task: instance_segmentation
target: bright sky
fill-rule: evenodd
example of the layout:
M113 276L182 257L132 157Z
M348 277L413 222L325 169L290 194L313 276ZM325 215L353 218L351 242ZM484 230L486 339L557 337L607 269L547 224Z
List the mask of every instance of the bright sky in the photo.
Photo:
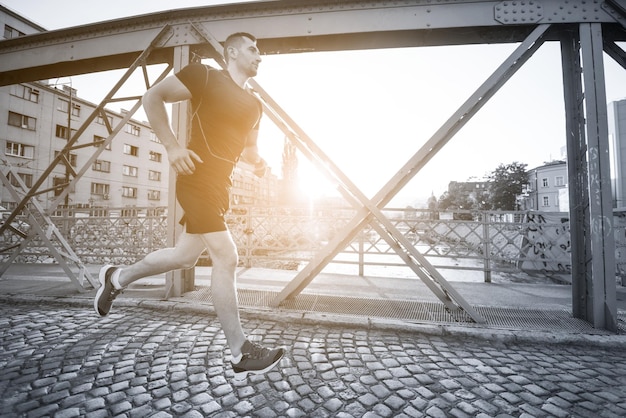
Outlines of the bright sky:
M439 47L265 56L256 80L366 195L372 197L514 50L516 45L500 45ZM561 159L561 150L565 145L565 122L559 45L551 43L543 45L519 71L398 195L393 204L399 207L424 201L432 192L438 197L445 191L450 181L465 181L473 177L479 179L502 163L521 162L533 168L553 159ZM3 4L48 29L55 29L172 9L229 3L225 1L190 0L158 0L90 2L79 0L0 0ZM77 88L79 97L98 103L120 77L114 74L72 78L72 86ZM263 122L260 140L261 152L279 176L284 135L267 120ZM626 72L609 57L605 55L608 102L626 98ZM316 192L324 185L323 175L305 167L301 174L308 190ZM306 166L303 156L299 164Z

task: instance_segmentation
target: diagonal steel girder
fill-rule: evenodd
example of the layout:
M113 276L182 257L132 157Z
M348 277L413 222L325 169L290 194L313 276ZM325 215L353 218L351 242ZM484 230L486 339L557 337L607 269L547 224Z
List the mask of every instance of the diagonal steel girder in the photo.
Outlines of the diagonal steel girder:
M380 210L423 166L486 102L527 60L542 44L541 40L550 25L539 25L499 68L416 155L376 196L373 201L368 199L332 161L253 79L250 84L263 100L266 113L288 136L304 154L333 181L338 185L338 189L350 203L359 209L358 214L352 220L324 250L272 301L272 305L277 306L288 297L293 297L303 289L356 235L368 222L449 309L454 311L460 308L467 312L475 322L486 322L392 224ZM221 46L209 34L204 35L216 51L220 51Z
M337 235L283 290L273 301L272 305L277 306L285 300L299 294L330 261L350 242L367 223L371 223L373 216L381 223L390 234L384 233L380 235L388 241L397 239L399 244L422 264L421 273L427 273L446 293L457 301L462 300L449 284L415 249L403 236L398 237L396 228L387 228L385 220L379 209L389 202L417 173L475 114L535 52L543 42L543 38L550 25L538 25L532 32L505 61L419 150L375 196L371 201L360 201L364 205L347 225ZM427 281L426 283L432 290L434 283ZM379 233L384 231L372 223ZM322 164L321 167L327 169L331 167Z
M250 80L249 84L262 100L265 112L272 120L295 144L302 153L320 168L325 169L323 172L333 181L339 185L338 189L351 204L358 208L366 208L368 212L373 214L378 222L371 222L374 228L412 269L441 301L452 314L458 313L459 309L464 310L476 323L485 323L484 319L439 275L439 287L431 278L436 271L406 238L358 188L287 114L255 80ZM216 53L215 59L223 67L227 66L223 60L222 48L218 41L201 27L193 25L194 29L205 37ZM458 304L454 305L453 300Z
M38 235L47 248L48 248L52 255L71 280L79 290L84 290L84 279L86 279L92 287L96 287L97 282L82 263L60 231L48 215L45 214L42 206L36 199L32 199L31 204L35 210L27 208L25 211L29 220L30 230L27 235L18 230L16 234L23 238L22 242L10 247L6 250L15 249L8 261L4 262L0 265L0 277L4 274L10 265L23 249ZM0 178L5 187L16 201L20 199L20 194L8 179L6 174L11 173L18 183L18 187L24 192L28 189L25 183L14 170L12 166L5 160L1 160L2 166L9 168L7 173L1 173ZM68 261L74 264L78 269L78 275L75 275ZM62 249L57 249L53 242L54 238L59 244ZM45 226L39 223L39 219L43 219ZM12 231L16 229L11 227ZM39 216L35 216L36 212Z
M11 224L16 217L23 211L28 215L33 228L29 234L25 236L19 234L23 241L18 245L12 245L7 248L0 249L0 252L14 250L9 260L0 266L0 277L4 274L12 262L29 243L39 236L59 263L64 269L72 281L82 290L83 277L76 277L63 260L63 255L53 244L47 235L54 234L64 249L64 254L79 266L81 272L81 276L85 275L92 286L96 287L97 283L74 253L69 244L58 230L49 216L58 206L71 189L80 179L106 147L126 124L141 105L141 97L132 97L116 98L115 96L137 68L142 67L146 87L150 86L146 69L146 60L153 50L165 39L171 36L170 28L165 26L133 63L119 81L81 125L74 135L70 138L61 152L57 155L35 183L28 189L25 184L20 184L23 194L18 193L9 182L5 186L19 203L6 219L0 225L0 234L9 229L13 231ZM92 122L99 115L103 117L109 136L99 143L95 151L78 172L72 171L73 178L67 183L62 185L63 189L46 210L40 206L35 197L55 189L43 189L42 186L52 173L57 164L65 162L67 156L72 150L88 146L94 146L93 142L87 144L77 145L79 140ZM109 103L129 100L136 100L135 104L118 123L114 128L110 125L106 116L105 107ZM172 67L168 65L154 83L161 81L170 71ZM42 220L44 224L40 225L38 220ZM39 216L35 216L36 211Z
M138 101L114 129L108 124L104 108L107 104L120 100L113 97L139 66L144 66L144 74L147 84L147 75L145 71L146 59L156 47L159 40L168 34L168 27L165 27L134 62L128 70L102 101L83 123L72 137L68 139L68 142L52 161L49 166L36 181L10 215L0 227L0 234L6 229L8 224L21 212L32 198L50 190L39 190L54 169L74 148L76 144L93 120L99 115L103 115L109 135L99 146L96 151L79 172L75 174L73 181L69 183L51 205L47 212L54 211L63 198L69 191L70 187L82 176L113 138L124 126L141 105L141 97L127 98L123 100L134 99ZM172 67L168 67L161 75L157 81L165 77Z

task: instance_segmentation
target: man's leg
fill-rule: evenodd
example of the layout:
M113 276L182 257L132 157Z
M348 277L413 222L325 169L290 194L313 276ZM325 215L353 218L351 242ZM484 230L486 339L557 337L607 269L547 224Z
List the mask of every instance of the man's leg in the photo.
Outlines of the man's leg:
M185 269L194 267L199 257L206 248L201 235L197 234L190 234L183 232L179 237L175 247L162 249L150 253L145 258L130 266L121 268L118 279L120 286L124 288L138 279L171 271L181 269Z
M248 341L242 329L239 314L236 284L236 270L238 259L236 247L229 232L223 231L213 233L203 234L203 238L212 260L212 270L211 287L213 304L227 339L232 355L233 370L235 374L235 379L239 380L243 379L249 374L261 374L270 370L278 364L284 355L284 348L269 349Z
M149 254L142 260L130 266L124 268L107 265L102 268L99 275L100 286L94 299L94 309L101 317L108 314L114 300L123 289L133 282L141 278L163 273L173 270L193 267L204 250L205 245L200 235L194 235L183 232L180 236L175 247L158 250Z
M241 353L241 348L246 340L240 321L236 284L236 270L238 259L236 247L228 230L201 235L209 252L212 263L211 288L213 304L220 321L232 354L236 357Z

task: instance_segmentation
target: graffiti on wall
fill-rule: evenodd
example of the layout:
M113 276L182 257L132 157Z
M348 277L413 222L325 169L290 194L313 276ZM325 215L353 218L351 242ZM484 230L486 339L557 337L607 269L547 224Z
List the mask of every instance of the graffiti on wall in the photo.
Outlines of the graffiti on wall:
M615 210L613 219L614 223L615 248L616 266L616 275L620 278L622 286L626 284L626 211L620 210Z
M538 213L530 212L526 214L525 230L522 236L522 256L518 267L523 270L571 274L571 243L569 218L558 213Z

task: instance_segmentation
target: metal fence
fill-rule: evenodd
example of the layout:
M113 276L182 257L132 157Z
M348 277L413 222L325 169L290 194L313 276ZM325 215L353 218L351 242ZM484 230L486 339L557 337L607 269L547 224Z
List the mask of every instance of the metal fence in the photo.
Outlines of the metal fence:
M493 272L520 273L536 273L566 277L571 273L569 221L567 213L513 212L477 212L459 211L452 213L444 213L412 209L383 209L384 213L395 227L438 269L481 272L485 281L490 281ZM241 207L233 208L226 219L239 251L240 263L247 267L264 267L296 270L310 260L314 254L336 236L355 214L354 210L347 208ZM166 208L136 208L100 209L92 208L60 211L54 215L54 221L81 260L86 264L125 264L134 262L154 250L166 246L167 222ZM373 228L367 227L348 246L335 257L331 264L344 266L350 274L371 275L383 275L391 268L411 274L410 270ZM616 266L619 278L626 274L626 212L615 212ZM21 252L16 261L25 263L52 262L47 248L35 238L29 246ZM18 238L8 229L0 239L1 248L9 248ZM25 218L16 220L16 226L23 230L29 230ZM11 251L4 251L0 256L7 260ZM210 260L205 257L200 264L210 264Z

